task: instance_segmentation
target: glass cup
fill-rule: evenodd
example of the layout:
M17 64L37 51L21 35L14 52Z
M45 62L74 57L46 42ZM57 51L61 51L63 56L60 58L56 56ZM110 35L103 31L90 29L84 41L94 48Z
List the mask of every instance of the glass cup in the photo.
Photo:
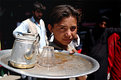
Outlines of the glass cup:
M49 67L55 66L55 58L54 51L54 47L50 46L47 46L43 47L42 53L41 51L39 58L39 62L38 60L40 66Z

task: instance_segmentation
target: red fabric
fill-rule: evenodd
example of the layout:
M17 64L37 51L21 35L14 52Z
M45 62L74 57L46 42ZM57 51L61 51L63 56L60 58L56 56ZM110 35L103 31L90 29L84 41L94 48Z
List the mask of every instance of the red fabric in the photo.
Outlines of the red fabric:
M109 53L108 58L109 65L108 66L108 74L110 71L111 76L110 80L121 80L121 42L119 41L120 37L118 34L115 33L111 35L108 39L108 49Z
M78 53L81 53L82 49L78 50L77 49Z

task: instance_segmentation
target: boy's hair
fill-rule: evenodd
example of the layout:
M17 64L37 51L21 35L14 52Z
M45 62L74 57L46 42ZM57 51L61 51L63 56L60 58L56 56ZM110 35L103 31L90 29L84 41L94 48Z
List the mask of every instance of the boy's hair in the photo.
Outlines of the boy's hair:
M52 26L56 23L60 22L63 18L71 16L75 17L77 20L78 21L79 16L78 18L79 14L78 11L75 9L73 9L75 8L69 5L59 5L55 7L50 14L49 19L49 24L53 25Z

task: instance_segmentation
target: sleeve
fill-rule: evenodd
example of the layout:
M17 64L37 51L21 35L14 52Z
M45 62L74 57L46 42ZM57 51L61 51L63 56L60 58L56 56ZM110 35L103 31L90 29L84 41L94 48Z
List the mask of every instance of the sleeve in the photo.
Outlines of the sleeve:
M43 32L45 36L45 41L47 46L49 44L48 40L47 33L45 25L45 23L42 19L40 20L41 28L43 28Z
M74 42L73 43L75 47L78 47L80 44L80 38L77 33L77 39L72 41Z
M46 31L45 23L41 18L40 22L40 26L41 24L42 28L44 28L45 33Z
M121 80L121 48L120 35L116 33L115 33L110 36L114 38L113 41L114 39L113 44L109 44L114 46L110 49L114 48L113 49L113 53L112 54L110 51L109 56L111 63L109 63L108 68L109 66L110 74L110 80ZM112 55L113 54L113 57ZM109 60L108 59L108 61L109 61Z
M29 23L28 25L27 21L23 21L13 32L13 36L16 37L19 35L22 35L22 33L28 33L28 29Z

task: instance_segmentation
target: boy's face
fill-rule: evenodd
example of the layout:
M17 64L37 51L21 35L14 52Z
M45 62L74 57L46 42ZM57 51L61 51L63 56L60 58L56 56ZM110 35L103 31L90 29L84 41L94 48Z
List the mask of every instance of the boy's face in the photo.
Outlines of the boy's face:
M54 25L52 29L52 31L54 35L54 41L57 42L62 45L67 45L73 40L77 33L77 22L76 18L75 18L71 16L66 18L65 18L60 21L59 23L55 24Z

